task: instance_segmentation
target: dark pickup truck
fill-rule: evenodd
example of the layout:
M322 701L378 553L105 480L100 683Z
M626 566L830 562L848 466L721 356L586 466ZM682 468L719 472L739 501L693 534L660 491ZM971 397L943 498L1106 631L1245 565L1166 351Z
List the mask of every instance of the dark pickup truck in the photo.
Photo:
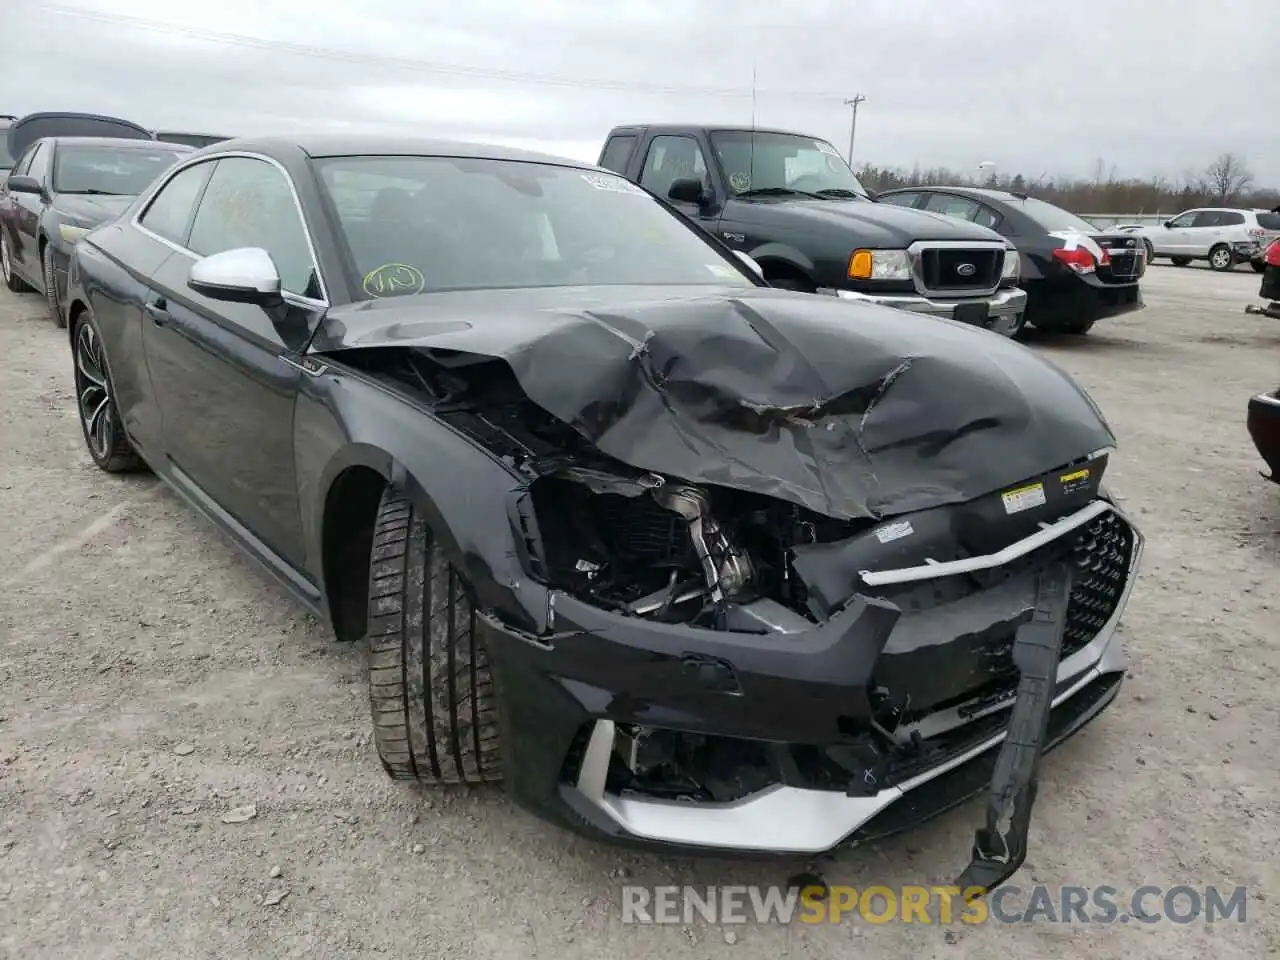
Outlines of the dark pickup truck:
M954 319L1013 335L1022 325L1027 294L1017 288L1018 255L1004 238L987 228L959 219L875 202L834 147L823 139L777 130L679 125L621 126L611 130L597 164L622 175L668 202L720 241L758 263L770 285L871 302Z

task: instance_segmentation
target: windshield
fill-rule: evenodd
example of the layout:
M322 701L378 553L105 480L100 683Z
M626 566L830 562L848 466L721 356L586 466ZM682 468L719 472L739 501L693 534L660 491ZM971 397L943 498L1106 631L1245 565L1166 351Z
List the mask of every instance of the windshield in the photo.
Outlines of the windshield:
M5 142L7 139L7 130L0 127L0 169L9 169L13 167L14 161L8 150Z
M143 192L148 185L182 155L176 151L159 149L117 148L60 144L56 151L52 183L52 191L60 193L136 196Z
M743 131L713 131L711 141L734 195L757 194L762 191L783 193L792 192L837 198L867 198L867 192L834 146L822 140L790 134Z
M1095 233L1099 230L1091 223L1067 211L1046 202L1032 198L1021 199L1015 198L1008 202L1016 206L1035 223L1047 231L1065 230L1075 232Z
M726 284L751 288L753 281L691 227L635 185L616 175L539 163L444 157L345 157L316 160L320 179L334 206L363 297L372 298L442 290L622 284L657 285Z

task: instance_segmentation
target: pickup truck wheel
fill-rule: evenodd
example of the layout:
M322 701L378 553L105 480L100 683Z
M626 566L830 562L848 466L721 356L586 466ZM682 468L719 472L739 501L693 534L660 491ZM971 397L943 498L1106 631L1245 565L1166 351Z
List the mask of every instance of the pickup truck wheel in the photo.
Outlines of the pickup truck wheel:
M1155 252L1153 244L1148 240L1144 240L1144 244L1146 249L1147 261L1148 265L1154 262L1155 256Z
M1235 265L1234 255L1230 247L1224 244L1219 244L1210 249L1209 256L1209 262L1211 269L1221 272L1233 269Z
M1172 265L1179 267L1185 267L1191 262L1191 258L1179 256L1171 257Z
M0 228L0 273L3 277L7 289L16 293L28 292L31 288L27 283L17 276L13 269L8 239L4 234L2 225Z
M468 585L448 560L424 518L407 498L389 489L383 495L376 518L369 572L368 673L375 745L386 772L394 779L439 784L498 782L502 779L496 700L485 648L481 645Z

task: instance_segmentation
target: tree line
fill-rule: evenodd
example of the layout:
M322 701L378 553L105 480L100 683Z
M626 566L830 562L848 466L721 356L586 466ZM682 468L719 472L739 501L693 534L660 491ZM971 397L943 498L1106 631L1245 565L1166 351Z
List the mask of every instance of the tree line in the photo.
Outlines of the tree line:
M991 170L975 176L944 168L905 169L863 164L856 172L862 183L874 192L909 186L977 186L1026 194L1078 213L1105 214L1170 214L1200 206L1225 206L1272 209L1280 204L1280 190L1257 187L1245 162L1237 153L1225 152L1199 172L1189 172L1178 178L1153 177L1148 179L1119 177L1116 167L1098 159L1092 178L1050 178L1045 174L1030 179L1021 173L1009 174Z

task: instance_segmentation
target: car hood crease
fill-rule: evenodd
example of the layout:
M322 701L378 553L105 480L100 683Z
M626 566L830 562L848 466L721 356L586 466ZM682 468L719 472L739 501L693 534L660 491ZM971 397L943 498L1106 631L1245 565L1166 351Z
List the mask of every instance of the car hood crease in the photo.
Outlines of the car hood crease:
M1080 459L1116 441L1093 401L1057 366L1017 343L978 328L895 310L767 289L703 290L562 289L442 293L358 303L330 311L312 347L317 352L396 346L432 352L456 352L506 361L527 397L610 456L639 470L780 498L834 518L870 519L966 501Z

